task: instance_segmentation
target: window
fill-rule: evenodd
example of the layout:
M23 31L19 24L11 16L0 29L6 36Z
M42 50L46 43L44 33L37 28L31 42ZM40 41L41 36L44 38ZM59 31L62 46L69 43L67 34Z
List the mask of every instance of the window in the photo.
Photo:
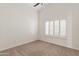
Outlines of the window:
M49 22L48 20L45 24L45 34L48 35L49 35Z
M53 21L50 21L50 35L53 36Z
M59 36L59 20L57 20L54 22L55 24L54 28L55 26L55 33L54 31L55 36Z
M66 35L66 20L60 20L60 35L61 37L65 37Z
M46 21L45 26L45 35L49 35L57 37L65 37L66 35L66 20L55 20L53 21Z

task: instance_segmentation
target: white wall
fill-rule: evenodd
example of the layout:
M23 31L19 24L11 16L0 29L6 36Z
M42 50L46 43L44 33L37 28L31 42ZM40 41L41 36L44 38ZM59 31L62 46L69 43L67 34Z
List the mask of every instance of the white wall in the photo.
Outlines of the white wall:
M79 23L79 7L78 9L79 5L79 4L49 4L48 6L44 8L39 11L39 26L38 24L39 28L39 39L44 41L49 42L63 46L72 48L77 49L79 50L79 25L78 27ZM44 22L47 20L55 20L56 19L66 19L67 21L67 37L64 39L59 39L61 38L57 39L59 38L48 37L50 36L45 36L44 32L45 32L44 28L46 27L44 25L46 24Z
M28 4L0 4L0 50L4 50L10 48L23 44L33 41L38 39L38 35L39 35L39 39L45 41L60 45L72 48L77 49L79 50L79 25L78 27L79 23L79 4L51 4L46 7L45 8L40 10L38 13L38 15L36 11L36 10L28 6L26 5ZM53 39L52 37L48 37L44 35L44 22L47 20L52 20L54 19L66 19L67 21L67 38L65 39L55 39L57 38ZM38 24L38 28L37 26ZM38 33L37 31L38 29Z
M72 22L73 22L72 27L72 32L73 36L72 34L73 42L72 40L73 45L73 49L74 48L79 50L79 5L78 3L75 7L74 9L73 7L73 17L74 15Z
M10 48L23 44L33 41L37 39L37 14L36 10L35 10L32 8L28 6L26 5L28 4L0 4L0 50L4 50Z

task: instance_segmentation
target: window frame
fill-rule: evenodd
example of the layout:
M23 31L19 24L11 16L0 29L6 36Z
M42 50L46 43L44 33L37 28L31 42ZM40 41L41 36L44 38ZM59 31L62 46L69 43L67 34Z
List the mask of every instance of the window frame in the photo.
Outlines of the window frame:
M61 37L60 34L60 22L61 20L65 20L66 19L62 19L60 20L59 21L59 33L57 37L55 34L55 21L57 20L46 21L46 22L44 23L49 22L49 28L48 26L49 30L49 32L48 30L49 34L47 35L45 33L46 29L43 30L45 30L44 33L46 37L48 37L46 36L56 38L60 39L58 38L62 39L66 39L67 33L67 22L66 20L66 25L65 23L66 27L65 31L66 29L65 33L66 32L64 37ZM51 23L53 21L53 35L54 36L50 35L50 21ZM43 25L46 26L46 25L47 24Z

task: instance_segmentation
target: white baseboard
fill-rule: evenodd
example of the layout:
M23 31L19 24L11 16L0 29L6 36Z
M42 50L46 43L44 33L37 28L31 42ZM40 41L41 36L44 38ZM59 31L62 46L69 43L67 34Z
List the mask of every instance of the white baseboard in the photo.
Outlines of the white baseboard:
M47 42L53 44L64 47L72 49L77 50L79 51L79 49L75 48L62 45L50 42L51 41L41 40L42 41Z
M10 47L0 49L0 51L3 51L9 49L14 48L21 45L27 44L31 42L35 41L37 40L30 40L23 43L20 43L16 45L8 46ZM5 43L4 42L4 44L5 44Z

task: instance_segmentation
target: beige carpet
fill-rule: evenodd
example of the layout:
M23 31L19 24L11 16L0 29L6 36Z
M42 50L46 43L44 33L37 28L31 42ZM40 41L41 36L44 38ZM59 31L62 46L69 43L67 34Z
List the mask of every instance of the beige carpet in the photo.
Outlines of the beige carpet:
M46 42L40 41L39 40L20 46L11 49L8 49L9 50L3 51L3 52L0 52L1 57L3 55L3 56L78 56L79 55L79 51L78 50L69 49L69 48L62 47L54 44L51 44ZM2 55L1 54L2 54Z

